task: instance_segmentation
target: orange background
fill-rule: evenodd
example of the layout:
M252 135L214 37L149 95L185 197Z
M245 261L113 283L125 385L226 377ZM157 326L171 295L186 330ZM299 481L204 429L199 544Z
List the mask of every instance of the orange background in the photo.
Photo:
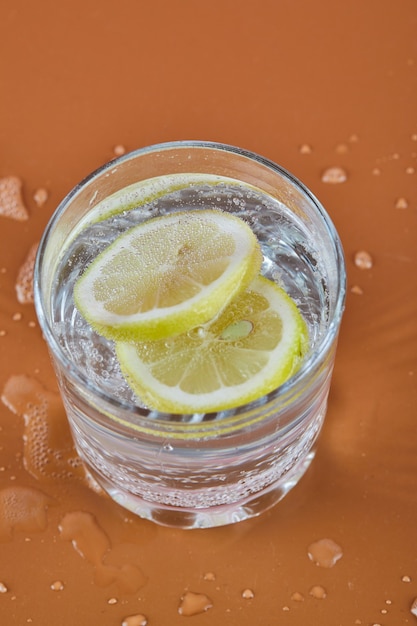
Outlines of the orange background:
M258 0L99 1L3 0L0 10L0 177L21 177L29 219L21 223L0 214L0 384L3 391L11 376L24 375L54 393L55 383L32 306L16 301L15 279L31 245L37 242L57 203L81 179L112 156L119 143L129 150L161 141L199 139L230 143L259 153L283 165L310 187L327 209L338 228L346 254L349 288L328 413L315 462L297 487L276 508L257 519L231 527L195 532L164 529L135 518L76 480L34 476L24 464L24 420L3 402L0 406L0 531L7 525L1 496L16 486L38 490L50 497L44 525L15 529L0 545L0 580L8 590L0 594L1 624L81 624L120 625L127 615L144 614L151 625L199 624L324 626L417 624L410 607L417 594L417 290L417 8L414 0L352 0L343 4L328 0ZM90 512L112 547L104 558L121 566L130 559L141 569L145 582L134 592L97 580L94 564L60 537L59 524L66 512ZM344 556L331 568L318 567L308 559L308 545L325 537L340 544ZM209 595L214 606L206 612L186 619L178 613L180 598L188 590ZM322 181L323 170L333 165L345 168L348 181L334 185ZM374 258L371 270L355 267L354 254L364 249ZM46 204L39 208L32 197L39 187L49 190ZM322 585L328 594L321 600L309 595L313 585ZM64 583L61 591L50 590L55 580ZM254 598L242 598L243 590L252 589ZM405 199L406 208L395 208L399 199ZM304 601L291 598L295 591L303 595ZM308 143L311 153L299 150Z

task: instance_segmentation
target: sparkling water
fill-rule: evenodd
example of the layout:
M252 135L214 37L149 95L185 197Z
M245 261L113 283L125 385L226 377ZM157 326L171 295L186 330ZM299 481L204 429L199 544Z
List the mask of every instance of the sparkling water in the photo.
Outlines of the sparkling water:
M74 305L73 290L76 280L95 258L102 251L120 235L141 222L175 211L191 211L210 208L225 211L246 221L258 238L263 254L262 274L280 285L293 298L308 325L311 350L327 320L328 302L326 268L320 262L322 252L316 249L313 233L307 227L305 219L301 219L283 203L256 188L234 180L221 177L183 174L157 178L131 186L98 204L86 216L69 239L69 244L60 257L52 292L52 311L54 328L63 349L87 379L110 396L122 402L142 406L141 401L128 386L121 373L112 342L97 334L84 319Z

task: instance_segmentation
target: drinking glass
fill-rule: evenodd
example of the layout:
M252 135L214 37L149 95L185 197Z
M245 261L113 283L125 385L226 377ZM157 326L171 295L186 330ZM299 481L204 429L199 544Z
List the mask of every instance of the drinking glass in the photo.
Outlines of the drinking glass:
M51 355L76 447L89 473L116 502L144 518L168 526L186 528L210 527L238 522L256 516L277 503L298 482L311 463L325 415L340 323L344 307L346 280L343 253L339 237L326 211L312 193L289 172L267 159L243 149L211 142L179 141L142 148L107 163L76 186L60 204L46 228L38 250L34 278L35 304L39 321ZM108 245L104 225L116 198L128 208L119 214L125 218L134 207L135 195L130 186L180 175L183 181L216 177L225 184L203 186L202 196L194 193L195 185L147 199L135 209L141 219L186 207L198 210L208 206L231 212L246 220L257 236L264 254L262 273L281 285L297 304L309 328L309 349L298 371L280 387L248 404L215 413L182 415L162 413L149 408L125 388L125 381L116 367L112 343L86 327L72 300L72 284L96 254L98 247Z

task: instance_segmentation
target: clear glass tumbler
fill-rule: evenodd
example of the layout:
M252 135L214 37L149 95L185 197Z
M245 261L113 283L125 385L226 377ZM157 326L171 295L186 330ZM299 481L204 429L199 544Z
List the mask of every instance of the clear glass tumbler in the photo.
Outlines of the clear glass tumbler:
M74 188L58 207L42 236L35 267L34 285L36 311L52 358L76 447L89 472L116 502L140 516L165 525L185 528L212 527L252 518L275 504L299 481L314 457L315 446L325 415L338 334L344 306L346 276L341 242L329 217L313 194L287 171L264 158L241 149L215 143L191 141L166 143L141 149L107 163ZM184 208L200 209L209 206L229 211L246 220L257 235L264 254L263 273L281 285L297 303L309 328L310 349L298 373L278 388L255 402L217 413L184 415L160 413L144 406L127 387L114 359L113 344L86 327L73 302L72 284L98 252L108 244L107 221L137 215L138 220ZM165 181L175 176L183 181L174 192L161 192ZM204 179L218 182L204 186Z

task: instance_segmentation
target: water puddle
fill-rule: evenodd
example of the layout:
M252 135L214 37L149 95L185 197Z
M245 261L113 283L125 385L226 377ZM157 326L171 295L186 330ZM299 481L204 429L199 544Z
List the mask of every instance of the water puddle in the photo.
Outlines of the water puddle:
M9 378L4 388L1 400L13 413L24 419L24 426L23 440L24 444L23 461L25 469L33 476L38 479L63 479L76 477L85 480L85 472L80 460L74 448L65 412L59 394L47 390L36 380L25 375L16 375Z
M71 542L75 550L94 567L94 581L98 586L103 587L116 583L122 593L134 593L145 584L146 578L138 566L127 562L121 565L108 564L104 561L112 553L112 546L109 538L91 513L80 511L65 514L59 525L59 529L62 539Z

